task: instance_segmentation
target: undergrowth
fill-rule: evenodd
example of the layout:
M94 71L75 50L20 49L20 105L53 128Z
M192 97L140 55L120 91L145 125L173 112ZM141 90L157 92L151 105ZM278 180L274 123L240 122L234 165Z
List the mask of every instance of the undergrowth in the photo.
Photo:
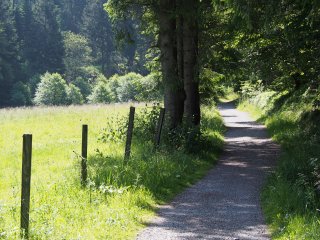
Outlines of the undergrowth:
M320 239L320 217L319 213L320 203L320 186L320 125L319 127L320 113L319 108L315 105L316 97L306 89L293 94L286 92L279 93L271 92L261 92L249 98L245 99L240 103L239 108L250 112L260 121L265 123L271 136L281 145L282 150L278 165L274 173L270 176L262 194L263 209L267 220L271 227L274 239Z

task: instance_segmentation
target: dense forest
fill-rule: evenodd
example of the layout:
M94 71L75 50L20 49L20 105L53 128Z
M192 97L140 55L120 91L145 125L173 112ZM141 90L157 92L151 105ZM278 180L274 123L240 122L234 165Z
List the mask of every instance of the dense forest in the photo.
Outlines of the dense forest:
M73 92L71 102L78 104L82 102L79 89L86 102L86 97L93 91L93 87L98 79L102 80L115 74L123 74L133 72L145 75L149 72L145 66L145 58L151 42L147 36L140 34L138 20L126 19L112 23L103 7L104 0L81 1L71 0L45 1L19 0L4 0L0 4L0 106L9 106L30 105L38 101L33 101L37 86L47 72L46 79L65 80L69 87L69 91ZM49 98L47 102L55 105L62 103L59 99L52 102ZM50 73L59 73L60 75L51 76ZM37 98L41 103L41 95Z

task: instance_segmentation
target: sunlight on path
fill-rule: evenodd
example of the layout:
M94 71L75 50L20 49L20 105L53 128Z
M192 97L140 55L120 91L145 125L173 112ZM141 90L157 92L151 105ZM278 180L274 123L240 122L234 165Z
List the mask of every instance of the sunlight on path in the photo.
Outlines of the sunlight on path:
M264 240L269 239L268 231L261 211L259 194L265 178L275 164L275 160L279 153L279 147L268 138L265 127L254 122L246 113L236 110L233 104L229 103L222 103L219 108L221 114L228 129L225 138L226 145L218 164L209 172L205 178L176 197L170 204L161 207L156 218L138 235L137 239L215 239Z

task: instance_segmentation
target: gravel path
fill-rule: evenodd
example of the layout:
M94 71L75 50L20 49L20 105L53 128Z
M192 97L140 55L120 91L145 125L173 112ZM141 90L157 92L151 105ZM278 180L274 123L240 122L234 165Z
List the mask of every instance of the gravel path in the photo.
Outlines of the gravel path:
M206 177L179 195L168 205L161 206L158 212L158 216L154 218L146 228L139 233L137 239L144 240L159 239L163 240L168 239L201 239L264 240L269 239L269 235L264 220L260 206L260 191L265 177L275 164L275 160L279 152L279 147L271 141L268 137L264 126L256 123L246 113L236 110L233 104L229 103L224 103L219 106L220 112L228 129L225 138L226 143L224 152L221 157L218 164L208 173Z

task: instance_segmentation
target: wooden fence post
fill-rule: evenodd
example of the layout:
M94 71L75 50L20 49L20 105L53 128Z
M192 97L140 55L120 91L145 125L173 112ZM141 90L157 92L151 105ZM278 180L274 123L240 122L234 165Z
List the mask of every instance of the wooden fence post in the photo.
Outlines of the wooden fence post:
M132 137L133 133L134 123L135 107L130 107L129 120L127 134L125 149L125 153L124 160L126 162L129 160L131 151L131 147Z
M23 137L23 141L22 162L22 179L21 200L21 216L20 220L21 232L22 237L27 238L28 238L29 230L29 220L30 198L30 192L31 174L31 170L32 148L32 135L30 134L24 134Z
M88 125L83 125L82 128L82 142L81 159L81 183L84 187L86 185L87 179L87 158L88 140Z
M160 144L161 134L164 120L165 112L165 108L161 108L160 111L160 113L157 125L156 134L155 132L154 147L157 148Z

